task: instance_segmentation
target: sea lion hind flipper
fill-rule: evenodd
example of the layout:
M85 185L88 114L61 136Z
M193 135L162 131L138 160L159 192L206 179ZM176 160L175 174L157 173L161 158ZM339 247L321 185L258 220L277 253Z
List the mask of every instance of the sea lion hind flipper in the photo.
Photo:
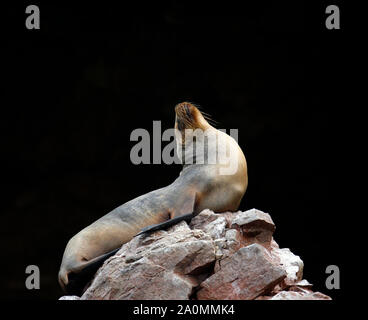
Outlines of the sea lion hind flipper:
M194 216L193 212L188 214L185 214L174 218L163 222L161 223L148 226L142 229L141 230L136 236L143 234L150 233L154 231L165 229L178 223L181 221L190 221Z

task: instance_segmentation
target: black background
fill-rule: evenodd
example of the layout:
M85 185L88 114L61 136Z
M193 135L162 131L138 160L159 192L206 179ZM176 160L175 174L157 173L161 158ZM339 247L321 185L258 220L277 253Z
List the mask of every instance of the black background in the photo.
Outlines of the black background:
M130 161L130 149L136 143L129 140L131 130L142 127L152 132L152 120L161 120L163 130L174 126L174 104L187 100L198 104L218 122L217 128L239 129L239 143L248 159L249 187L239 209L257 208L271 214L277 228L274 237L281 247L288 247L305 262L304 278L314 284L314 289L341 300L343 290L329 290L325 288L326 267L332 264L340 266L342 289L344 285L344 258L340 253L344 244L340 232L340 218L343 212L340 179L344 173L339 154L336 136L341 128L335 123L339 112L339 96L345 88L340 76L343 57L341 50L344 30L327 30L324 25L326 4L310 5L303 1L249 4L211 3L190 5L186 2L171 1L133 6L103 3L78 6L64 2L52 5L46 2L31 2L41 7L41 30L27 30L24 23L26 3L6 7L7 31L3 38L4 67L1 72L6 83L1 110L2 168L3 200L1 204L1 234L3 269L1 298L20 299L57 299L62 293L57 282L57 273L66 243L77 232L114 208L135 197L171 183L181 170L179 165L133 165ZM29 291L24 286L26 265L39 265L41 273L41 289Z

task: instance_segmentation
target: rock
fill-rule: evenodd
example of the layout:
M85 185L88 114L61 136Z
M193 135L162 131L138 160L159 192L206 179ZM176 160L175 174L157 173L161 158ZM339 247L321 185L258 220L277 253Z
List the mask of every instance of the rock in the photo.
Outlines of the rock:
M274 260L285 270L287 275L282 284L280 284L283 289L289 286L293 285L302 280L303 274L304 263L299 256L295 255L287 248L280 249L278 248L272 248L271 251Z
M222 238L225 234L225 229L229 221L229 216L231 216L231 213L221 214L216 214L211 211L207 209L192 219L190 226L193 229L198 229L202 230L208 234L214 239Z
M300 281L296 283L295 282L295 286L308 288L311 288L313 285L308 282L308 281L304 279Z
M98 271L81 298L74 296L63 296L59 300L126 299L154 300L161 299L169 300L208 299L305 300L332 299L321 293L312 291L310 282L302 279L304 262L287 248L280 248L273 238L275 226L269 214L255 209L242 212L216 214L207 208L191 220L189 225L183 221L165 231L160 230L147 235L140 235L122 246L115 256L108 258Z
M240 212L237 212L232 221L232 225L244 226L249 228L256 225L263 225L267 228L273 231L275 230L275 226L269 214L265 213L262 211L253 208L244 212L238 211Z
M226 253L228 254L226 255L230 255L234 253L242 247L245 246L243 239L243 237L238 230L234 229L229 229L231 230L227 230L225 234L225 237L227 241L227 249L230 251Z
M242 299L246 300L253 299L262 294L272 289L275 285L283 280L286 276L285 271L274 264L267 250L258 244L254 244L240 249L237 252L221 264L221 269L203 282L200 285L201 289L197 292L197 298L201 300L205 299L216 300L237 300Z
M313 292L311 289L311 284L306 280L302 280L295 285L290 287L286 290L280 291L275 294L267 296L260 296L255 299L257 300L331 300L330 297L319 292Z
M74 295L72 296L63 296L58 299L60 300L80 300L80 297Z
M256 209L251 209L251 210L236 213L233 218L231 227L241 230L243 237L243 241L244 245L248 245L254 243L258 243L262 245L267 248L269 248L271 244L273 234L276 228L269 214L268 214Z
M215 261L215 249L214 244L210 237L203 232L194 234L184 221L170 228L168 232L159 231L147 236L143 235L132 239L129 243L123 245L116 255L105 262L90 286L80 299L139 299L143 300L148 299L156 300L165 299L174 299L179 300L188 299L194 288L198 285L201 278L197 279L196 275L206 272L206 268ZM139 255L139 259L130 258Z
M331 298L330 297L319 292L313 292L310 290L302 289L298 287L300 289L298 290L293 289L295 290L282 291L277 294L269 299L270 300L331 300Z
M221 216L218 214L216 214L212 211L208 209L206 209L192 219L190 223L190 228L193 229L199 229L203 230L206 225L207 225Z

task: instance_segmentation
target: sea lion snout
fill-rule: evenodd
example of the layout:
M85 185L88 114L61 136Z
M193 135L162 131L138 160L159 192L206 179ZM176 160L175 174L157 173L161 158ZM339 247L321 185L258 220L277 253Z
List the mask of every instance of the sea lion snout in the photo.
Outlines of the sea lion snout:
M63 268L61 268L59 272L58 279L60 285L64 292L68 291L66 289L69 282L68 272Z
M84 291L85 284L84 280L85 276L77 274L72 271L68 271L65 269L61 269L59 273L58 280L61 287L63 291L67 294L72 294L81 295L85 290Z
M192 129L194 130L199 128L205 130L210 126L202 114L197 107L193 104L189 102L183 102L176 105L175 107L176 119L176 123L175 127L181 131L185 129Z
M185 129L186 128L191 127L192 124L195 123L195 111L196 107L192 104L188 102L184 102L177 104L175 108L175 112L177 117L177 121L179 130Z
M176 105L175 110L176 114L184 114L189 117L193 116L192 115L192 113L195 107L194 105L188 102L183 102Z
M176 120L175 128L176 128L181 131L182 131L189 128L193 128L195 123L194 110L195 106L190 103L186 102L181 102L183 103L180 103L175 106Z

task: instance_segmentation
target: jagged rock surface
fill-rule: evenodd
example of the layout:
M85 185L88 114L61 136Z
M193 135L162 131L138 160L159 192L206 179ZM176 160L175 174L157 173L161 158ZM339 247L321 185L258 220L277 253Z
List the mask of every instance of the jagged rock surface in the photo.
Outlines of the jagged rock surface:
M151 234L138 236L122 246L115 256L109 258L97 272L91 284L81 297L65 296L60 300L154 299L186 300L190 299L223 300L229 299L260 300L327 300L331 298L319 292L313 292L309 283L303 279L303 261L286 248L281 250L273 238L275 226L269 214L254 209L243 212L216 214L209 210L205 210L191 220L189 225L184 221L168 229L157 231Z

